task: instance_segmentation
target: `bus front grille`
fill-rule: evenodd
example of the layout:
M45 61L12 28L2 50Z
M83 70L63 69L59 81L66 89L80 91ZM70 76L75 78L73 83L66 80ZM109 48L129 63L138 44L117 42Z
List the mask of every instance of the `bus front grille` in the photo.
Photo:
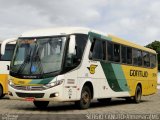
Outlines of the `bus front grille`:
M25 98L30 97L39 98L43 98L44 94L45 93L24 93L16 92L17 96L20 97Z
M39 90L37 91L41 90L45 90L46 89L42 86L23 86L17 85L12 87L16 88L14 89L21 90L34 91Z

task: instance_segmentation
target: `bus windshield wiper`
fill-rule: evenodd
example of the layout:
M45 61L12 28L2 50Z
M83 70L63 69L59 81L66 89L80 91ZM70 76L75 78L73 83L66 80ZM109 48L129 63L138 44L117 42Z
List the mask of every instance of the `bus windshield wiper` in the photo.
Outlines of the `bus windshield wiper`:
M17 72L17 73L21 73L24 69L27 63L28 64L30 61L31 54L30 56L31 50L30 52L26 57L24 61Z
M31 61L31 67L33 63L33 62L37 64L38 67L41 74L43 75L44 74L42 65L41 60L38 53L39 51L39 47L37 43L36 44L36 48L35 46L36 49L33 55L33 57ZM30 69L30 73L33 73L31 71Z

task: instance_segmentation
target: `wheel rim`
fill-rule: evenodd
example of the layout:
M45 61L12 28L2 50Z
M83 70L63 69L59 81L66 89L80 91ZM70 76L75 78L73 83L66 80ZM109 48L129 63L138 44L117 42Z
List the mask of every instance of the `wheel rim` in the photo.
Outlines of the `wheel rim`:
M86 91L82 93L82 100L83 104L85 104L89 103L90 99L89 93Z

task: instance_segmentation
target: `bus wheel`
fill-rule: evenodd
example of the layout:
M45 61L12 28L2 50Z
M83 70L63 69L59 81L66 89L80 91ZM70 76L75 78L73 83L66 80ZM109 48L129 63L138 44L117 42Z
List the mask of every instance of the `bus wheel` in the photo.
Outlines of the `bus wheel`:
M101 99L97 99L98 101L99 102L106 105L110 103L111 102L111 98L105 98Z
M47 107L49 103L49 101L33 101L34 105L38 108L43 109Z
M142 91L140 86L138 85L136 88L134 99L133 99L135 103L139 103L141 101Z
M81 97L80 100L75 102L76 106L80 109L85 109L89 108L91 101L91 92L88 86L84 86L81 93Z
M0 98L4 97L6 95L4 94L3 93L3 88L0 84Z

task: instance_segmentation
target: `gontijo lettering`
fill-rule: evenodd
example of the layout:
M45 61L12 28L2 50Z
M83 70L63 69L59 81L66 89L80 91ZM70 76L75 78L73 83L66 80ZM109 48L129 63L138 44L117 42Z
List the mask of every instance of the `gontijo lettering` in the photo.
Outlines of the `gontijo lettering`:
M147 71L135 70L130 70L130 76L139 77L148 77L148 72Z

